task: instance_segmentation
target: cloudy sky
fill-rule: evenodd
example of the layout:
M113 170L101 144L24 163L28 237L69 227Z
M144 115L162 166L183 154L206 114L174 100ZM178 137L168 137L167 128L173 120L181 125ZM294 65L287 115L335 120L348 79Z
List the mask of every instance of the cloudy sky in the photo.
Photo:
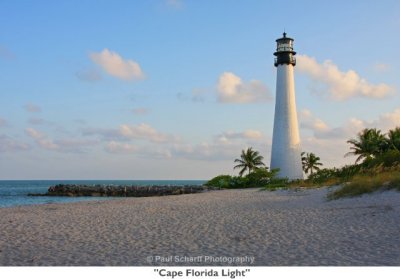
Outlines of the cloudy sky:
M400 124L399 68L398 51L400 44L400 1L355 1L227 1L162 0L142 1L29 1L2 0L0 8L0 179L207 179L220 173L233 174L233 160L239 156L242 149L251 146L260 151L269 166L274 109L276 70L273 64L275 41L284 30L295 39L295 49L298 53L295 71L297 105L303 150L316 153L327 168L354 162L355 158L343 158L349 147L346 141L366 127L377 127L384 132Z

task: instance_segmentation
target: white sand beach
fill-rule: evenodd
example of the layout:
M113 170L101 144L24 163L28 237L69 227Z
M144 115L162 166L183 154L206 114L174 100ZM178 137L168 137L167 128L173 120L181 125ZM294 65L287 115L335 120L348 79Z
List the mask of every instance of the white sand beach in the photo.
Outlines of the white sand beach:
M327 188L308 190L267 192L256 189L215 191L188 195L141 198L122 198L104 201L28 206L0 209L0 265L91 266L192 265L230 265L222 262L204 262L206 256L225 257L254 257L254 263L246 262L234 264L266 266L274 265L400 265L400 192L390 191L332 201L326 201ZM197 257L197 262L189 262L190 257ZM184 260L185 255L187 262L176 262L176 259Z

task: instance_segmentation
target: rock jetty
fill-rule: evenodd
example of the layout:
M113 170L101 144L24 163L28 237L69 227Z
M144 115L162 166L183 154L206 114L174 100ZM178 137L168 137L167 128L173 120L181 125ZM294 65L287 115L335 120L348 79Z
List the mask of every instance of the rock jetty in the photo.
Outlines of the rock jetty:
M27 194L30 196L66 196L75 197L82 196L105 197L140 197L159 196L172 195L189 194L203 192L209 188L205 186L195 185L173 186L164 186L154 185L150 186L124 185L120 186L110 185L87 185L65 184L57 184L59 185L52 186L48 188L48 192L44 194Z

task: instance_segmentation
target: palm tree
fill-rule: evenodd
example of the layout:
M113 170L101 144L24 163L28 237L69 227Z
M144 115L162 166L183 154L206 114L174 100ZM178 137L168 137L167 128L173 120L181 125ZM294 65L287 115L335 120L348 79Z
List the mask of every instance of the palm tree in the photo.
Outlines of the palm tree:
M394 150L400 151L400 127L397 127L393 130L389 130L388 134L387 135L388 138L387 139L388 148Z
M302 166L305 173L308 174L309 170L311 175L315 172L313 171L318 171L321 169L318 167L322 166L322 163L318 162L320 161L320 157L318 157L313 153L307 153L303 152L301 153L302 159Z
M349 143L353 146L350 147L351 151L345 154L345 157L351 155L358 156L355 162L356 163L363 159L369 159L375 157L380 154L384 153L387 148L387 141L381 131L375 128L371 129L366 128L359 133L356 139L351 139L346 142Z
M239 175L242 176L247 169L249 174L250 173L255 170L259 168L261 166L265 166L265 165L262 161L264 158L260 155L258 151L254 151L251 147L246 150L247 151L243 150L241 154L240 159L235 159L234 163L240 163L235 166L234 165L234 169L239 168L241 168Z

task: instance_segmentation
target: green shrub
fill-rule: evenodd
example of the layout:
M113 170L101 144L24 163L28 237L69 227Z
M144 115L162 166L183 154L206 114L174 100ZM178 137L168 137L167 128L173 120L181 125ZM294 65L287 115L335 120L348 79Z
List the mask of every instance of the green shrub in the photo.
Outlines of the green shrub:
M288 178L279 178L273 177L265 187L265 189L270 190L275 190L278 188L286 188L289 186L289 182Z
M336 180L336 169L325 169L327 168L319 170L315 173L310 175L307 180L313 184L319 185L324 184L325 184L329 181Z
M219 175L206 182L204 185L213 187L224 188L229 188L231 183L232 178L233 180L232 176L228 175Z
M249 187L247 181L246 177L234 176L230 180L228 188L234 189L237 188L247 188Z
M245 177L236 176L224 175L220 175L213 178L204 184L204 185L212 187L229 189L230 188L246 188L248 187L247 180Z
M287 184L287 179L278 179L274 178L276 174L279 170L275 170L269 171L265 168L260 168L255 170L246 176L244 177L239 176L221 175L215 177L205 183L204 185L212 187L223 188L229 188L234 189L241 188L264 187L268 185L272 182L275 184Z
M262 187L268 184L270 181L275 175L275 171L268 171L268 169L264 168L259 168L249 174L245 177L245 184L249 187Z

